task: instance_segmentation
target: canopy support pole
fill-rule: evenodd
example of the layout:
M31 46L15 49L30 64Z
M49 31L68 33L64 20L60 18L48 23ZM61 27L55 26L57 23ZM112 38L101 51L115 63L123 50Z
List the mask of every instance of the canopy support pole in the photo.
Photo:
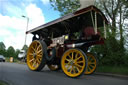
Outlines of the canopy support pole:
M95 11L95 28L94 29L96 35L97 33L97 15Z
M91 16L93 27L94 29L94 21L92 11L91 12Z
M104 23L104 37L106 40L107 35L106 37L106 28L105 19L103 23Z

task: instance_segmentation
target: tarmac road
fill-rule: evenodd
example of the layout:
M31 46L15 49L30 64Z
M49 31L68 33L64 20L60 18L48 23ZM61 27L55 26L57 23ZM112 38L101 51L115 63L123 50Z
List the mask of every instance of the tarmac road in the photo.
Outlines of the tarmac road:
M128 80L126 79L124 79L112 77L97 75L84 75L79 78L76 79L67 77L62 71L56 71L58 72L52 71L51 71L46 67L40 72L38 72L30 71L27 66L27 65L18 64L12 63L6 63L0 62L0 80L2 80L6 81L10 83L10 85L128 85Z

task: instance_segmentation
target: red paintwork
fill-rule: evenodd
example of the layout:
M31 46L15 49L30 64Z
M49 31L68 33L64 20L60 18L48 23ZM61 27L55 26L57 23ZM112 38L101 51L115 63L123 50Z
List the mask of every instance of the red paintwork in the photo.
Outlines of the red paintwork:
M58 57L62 56L62 55L64 52L64 47L59 47L57 50L56 56Z

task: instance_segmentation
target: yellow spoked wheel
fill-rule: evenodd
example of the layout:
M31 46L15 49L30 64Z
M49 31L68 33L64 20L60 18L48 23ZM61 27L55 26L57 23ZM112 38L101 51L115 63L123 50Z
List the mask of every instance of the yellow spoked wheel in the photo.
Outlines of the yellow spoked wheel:
M94 72L95 72L97 64L97 59L94 57L96 56L94 56L90 53L86 53L88 59L88 63L87 70L86 68L85 74L89 74L88 75L93 73Z
M43 46L41 42L41 41L36 40L32 42L28 49L27 56L27 64L30 70L37 71L39 71L44 67L45 63L45 58L43 56Z
M63 71L67 76L72 77L77 77L81 75L81 73L82 75L85 70L85 68L87 65L86 66L87 62L87 59L84 53L82 53L84 52L78 49L70 49L66 51L62 57L61 62L61 66Z
M56 71L60 69L59 65L47 65L50 70L52 71Z

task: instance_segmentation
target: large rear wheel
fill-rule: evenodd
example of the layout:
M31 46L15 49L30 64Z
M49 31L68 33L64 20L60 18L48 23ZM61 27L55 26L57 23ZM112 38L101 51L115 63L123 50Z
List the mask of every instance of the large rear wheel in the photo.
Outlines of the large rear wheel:
M63 71L66 75L70 77L75 77L73 78L78 77L83 74L87 66L87 58L83 51L79 49L77 49L73 48L75 49L70 49L65 52L62 57L61 62L61 66Z
M88 65L86 70L84 74L88 74L87 75L94 73L96 69L97 64L97 60L95 56L94 55L90 53L86 53L88 60Z
M27 56L27 64L30 70L35 71L39 71L45 66L45 62L46 62L45 58L43 54L44 54L43 51L43 43L42 45L41 41L36 40L32 42L28 49Z

